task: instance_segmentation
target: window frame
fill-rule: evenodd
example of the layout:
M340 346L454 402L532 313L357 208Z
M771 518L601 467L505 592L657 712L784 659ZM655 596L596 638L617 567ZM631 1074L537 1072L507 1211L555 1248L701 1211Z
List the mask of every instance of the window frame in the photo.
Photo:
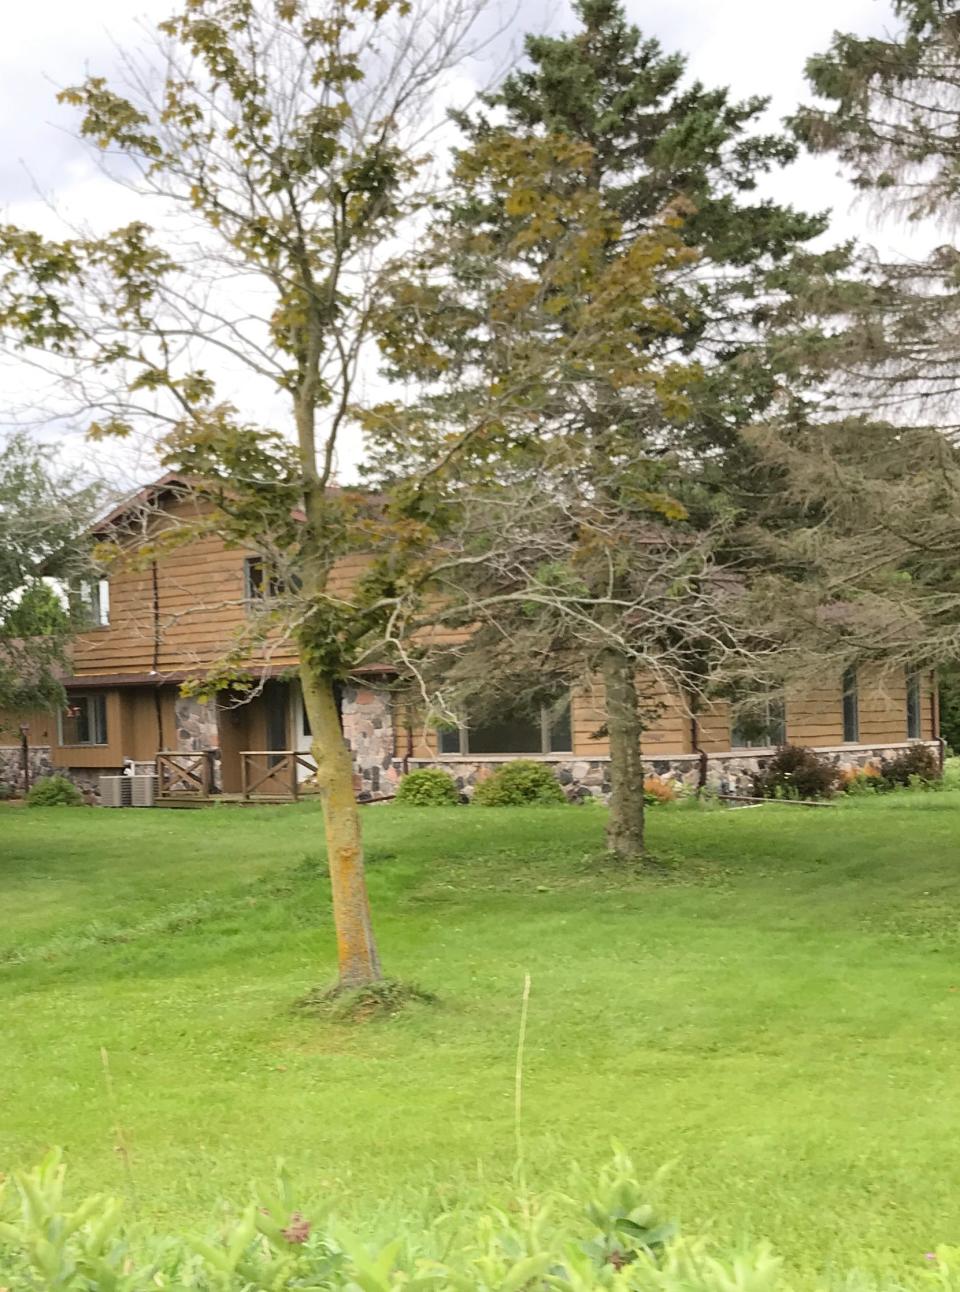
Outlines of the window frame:
M854 666L848 666L844 671L842 677L842 698L841 703L843 743L860 743L858 669ZM848 734L852 730L854 734Z
M730 741L730 751L741 750L774 749L787 743L787 709L785 697L769 698L764 701L764 709L766 718L764 735L768 736L772 733L779 732L780 739L773 741L737 741L738 734L743 735L738 729L738 719L731 713L729 737Z
M76 691L68 693L67 707L73 707L76 701L91 702L91 711L89 723L92 734L103 738L83 741L65 741L64 736L64 720L67 716L66 708L59 710L57 728L59 748L103 748L109 745L109 727L106 695L99 691Z
M572 702L571 696L567 693L552 704L545 703L540 706L539 717L540 749L534 752L491 752L475 753L470 751L469 726L466 722L461 722L458 727L438 730L437 747L438 758L510 759L525 758L559 758L573 755L573 738L572 717L569 723L569 748L552 748L552 734L564 707L570 715ZM457 746L455 750L443 748L444 738L457 736ZM537 722L536 718L531 718L531 726ZM484 724L475 724L478 730Z
M919 741L923 739L922 687L920 670L907 670L906 675L906 737L908 741Z

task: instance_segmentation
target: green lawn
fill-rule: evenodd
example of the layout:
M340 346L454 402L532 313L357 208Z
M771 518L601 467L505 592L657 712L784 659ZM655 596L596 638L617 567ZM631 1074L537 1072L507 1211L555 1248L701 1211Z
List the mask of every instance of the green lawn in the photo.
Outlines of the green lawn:
M141 1209L167 1222L207 1217L220 1196L241 1200L281 1154L307 1191L335 1186L348 1212L374 1214L386 1204L428 1210L449 1198L508 1186L514 1167L513 1077L522 975L532 974L524 1127L532 1182L563 1186L571 1160L596 1165L618 1138L646 1172L674 1163L659 1192L687 1229L709 1226L720 1239L767 1235L796 1267L916 1265L938 1241L960 1241L960 1080L960 792L898 795L820 810L778 805L740 812L660 808L651 814L652 845L668 863L661 876L623 875L595 861L604 817L600 809L370 809L366 816L375 919L388 971L438 992L441 1003L361 1027L321 1023L290 1008L296 997L332 975L332 934L315 805L205 812L0 809L0 1166L35 1160L50 1143L66 1146L75 1190L125 1188L99 1053L106 1046Z

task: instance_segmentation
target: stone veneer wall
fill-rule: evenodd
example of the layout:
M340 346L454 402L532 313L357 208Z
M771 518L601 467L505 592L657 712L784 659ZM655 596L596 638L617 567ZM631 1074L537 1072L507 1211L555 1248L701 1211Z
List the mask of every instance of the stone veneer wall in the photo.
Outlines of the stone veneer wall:
M393 713L390 694L363 686L347 685L344 689L341 711L344 736L353 754L355 792L361 801L393 796L400 773L400 766L394 758L395 734Z
M193 697L186 697L178 694L175 700L175 719L178 751L191 753L217 749L220 743L217 708L215 704L201 701Z
M213 781L215 789L222 790L222 770L220 752L219 717L216 704L199 700L194 697L186 697L178 694L175 701L176 746L178 752L187 753L214 752L213 771Z
M721 794L750 794L752 790L752 774L764 769L775 751L770 748L712 754L707 759L707 785ZM569 800L580 801L589 798L605 799L611 788L608 758L587 759L571 757L554 759L538 758L553 769ZM450 774L463 795L469 798L478 782L486 778L511 759L491 757L477 758L464 757L439 760L409 760L408 771L423 767L437 767ZM701 761L699 754L646 759L644 764L646 773L655 775L680 787L695 788L699 782ZM897 744L862 746L844 746L816 749L817 754L841 767L860 766L877 762L916 742L902 742ZM393 759L394 781L403 774L402 760ZM924 742L936 752L939 748L938 742Z

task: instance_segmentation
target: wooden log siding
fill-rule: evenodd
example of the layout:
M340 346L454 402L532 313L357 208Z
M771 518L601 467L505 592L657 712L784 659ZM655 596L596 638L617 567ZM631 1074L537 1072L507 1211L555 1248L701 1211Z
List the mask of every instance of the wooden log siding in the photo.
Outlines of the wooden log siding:
M153 569L132 568L117 562L110 572L110 624L81 634L75 642L73 657L75 675L142 674L155 670L161 675L205 668L220 658L248 617L244 570L250 551L227 547L219 537L210 535L161 556L156 561L156 584ZM335 595L346 595L369 561L358 554L341 561L332 572L330 590ZM298 663L292 645L273 635L268 649L251 658L254 668L268 660L274 668L289 668ZM191 503L179 501L167 505L168 525L197 518ZM158 519L156 530L165 527ZM154 590L158 605L154 613Z

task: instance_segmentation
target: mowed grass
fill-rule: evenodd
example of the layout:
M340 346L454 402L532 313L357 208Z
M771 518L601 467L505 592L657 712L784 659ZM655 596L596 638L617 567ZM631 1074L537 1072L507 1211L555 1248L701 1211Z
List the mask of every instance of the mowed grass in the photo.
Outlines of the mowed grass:
M205 1222L220 1197L242 1202L282 1156L307 1195L335 1191L346 1213L374 1218L386 1208L418 1212L510 1188L515 1165L514 1070L522 976L532 975L522 1129L531 1184L563 1187L572 1161L595 1166L619 1139L646 1174L673 1163L657 1193L687 1229L708 1229L723 1242L766 1235L796 1269L918 1267L937 1242L960 1240L960 792L902 794L820 810L778 805L743 811L653 810L650 842L664 864L656 873L624 872L597 860L604 821L601 809L369 809L365 816L376 927L387 971L438 993L439 1003L361 1026L319 1021L292 1008L297 997L333 976L333 939L317 806L197 811L0 810L0 1168L36 1160L50 1144L66 1146L74 1191L127 1189L114 1123L120 1121L141 1212L165 1224ZM116 1103L108 1098L100 1049L107 1050Z

